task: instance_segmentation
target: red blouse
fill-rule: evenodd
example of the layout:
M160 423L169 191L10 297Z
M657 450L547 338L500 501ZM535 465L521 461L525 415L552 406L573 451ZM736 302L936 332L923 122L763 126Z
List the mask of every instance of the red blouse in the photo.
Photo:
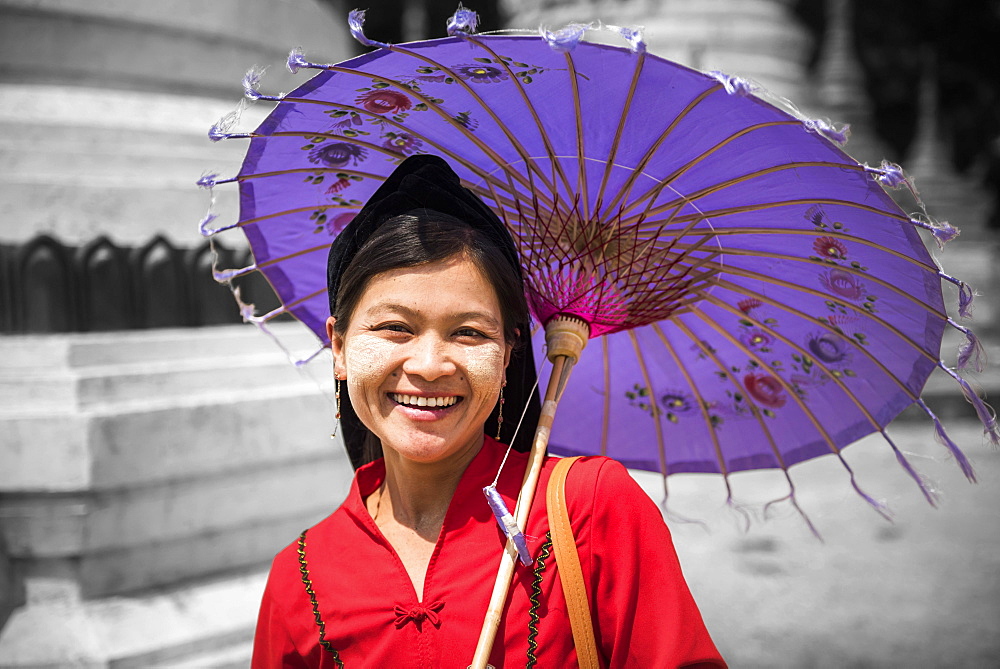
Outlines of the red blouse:
M262 601L255 638L252 667L416 667L465 669L471 663L505 540L481 490L493 481L506 447L487 437L484 446L465 471L450 505L427 570L422 597L416 593L402 563L367 511L363 500L384 481L384 462L379 460L359 469L347 498L340 508L275 557ZM684 579L666 526L657 507L619 463L601 456L582 459L571 468L567 483L567 502L590 600L597 644L606 667L726 666L712 642ZM550 544L544 492L555 460L548 458L544 465L525 534L535 563L528 568L518 563L489 664L496 668L577 666L564 596ZM528 457L512 451L497 487L512 510Z

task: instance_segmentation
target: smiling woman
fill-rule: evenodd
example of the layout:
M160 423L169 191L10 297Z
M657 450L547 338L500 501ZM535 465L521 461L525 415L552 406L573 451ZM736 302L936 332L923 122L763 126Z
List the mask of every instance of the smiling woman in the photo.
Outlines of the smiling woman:
M357 472L347 499L333 515L305 532L275 558L263 599L254 646L253 667L468 667L490 598L495 567L507 541L481 492L493 482L497 499L513 509L527 461L528 439L514 440L512 454L503 446L523 410L528 424L539 416L527 307L517 252L501 221L459 181L444 160L424 155L405 160L336 239L330 251L328 281L332 314L327 323L337 383L347 387L338 393L345 443ZM605 457L578 460L567 480L565 499L591 608L598 666L610 667L723 666L687 588L659 511L621 465ZM519 566L488 664L493 667L577 666L567 593L563 592L544 495L535 497L524 533L532 566ZM558 459L549 457L543 465L539 485L546 486ZM501 418L506 403L511 420Z

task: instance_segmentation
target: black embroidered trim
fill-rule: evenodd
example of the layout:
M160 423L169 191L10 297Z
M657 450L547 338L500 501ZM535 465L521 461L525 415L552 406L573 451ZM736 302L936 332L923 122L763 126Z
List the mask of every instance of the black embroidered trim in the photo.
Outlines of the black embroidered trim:
M343 669L344 665L337 650L333 648L331 642L325 638L325 623L322 619L319 609L318 603L309 575L305 553L307 529L299 535L297 547L299 566L306 592L311 602L313 615L319 630L319 642L326 650L332 654L334 661L339 669Z
M528 644L526 669L533 669L537 661L535 654L537 647L538 624L540 619L538 611L541 601L541 585L543 573L546 566L545 562L551 554L552 543L551 532L547 532L545 541L541 547L534 570L534 575L529 598L531 604L529 608L529 623Z

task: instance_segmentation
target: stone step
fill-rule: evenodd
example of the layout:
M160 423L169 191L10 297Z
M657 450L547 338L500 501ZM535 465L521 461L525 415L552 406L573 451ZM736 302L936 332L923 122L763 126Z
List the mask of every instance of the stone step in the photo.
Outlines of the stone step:
M84 600L43 601L16 609L0 633L0 665L14 667L63 667L74 666L146 669L157 667L231 667L242 657L245 668L266 572L259 570L232 575L222 580L202 580L178 587L133 595ZM52 620L61 621L59 634L51 634Z
M287 361L274 341L249 324L192 328L49 335L13 335L0 338L0 375L7 373L23 374L26 370L76 368L113 365L118 366L146 363L152 360L171 361L217 359L234 355L267 355ZM303 353L314 350L317 340L299 322L268 323L268 329L287 346Z
M315 389L298 384L290 387L220 389L213 394L166 398L142 397L102 408L55 415L44 412L0 415L0 493L67 492L153 484L228 471L339 448L328 439L334 424L333 402Z
M252 640L234 643L220 648L214 648L204 652L187 654L178 658L151 665L153 667L166 669L244 669L250 665L253 648Z
M279 385L290 387L301 385L303 392L321 392L318 378L308 376L319 370L297 370L282 355L261 354L257 355L238 355L202 360L152 360L141 363L85 367L71 370L46 373L31 372L17 376L0 375L0 415L55 414L89 409L108 410L112 404L131 403L145 397L154 397L160 401L172 398L210 397L227 388L247 392L259 388L272 388Z

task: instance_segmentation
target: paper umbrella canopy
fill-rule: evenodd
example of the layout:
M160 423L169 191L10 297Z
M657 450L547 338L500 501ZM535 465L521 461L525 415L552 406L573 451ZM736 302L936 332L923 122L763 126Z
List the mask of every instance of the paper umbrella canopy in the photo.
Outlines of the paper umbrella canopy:
M231 132L227 122L212 129L211 138L250 140L246 157L237 176L202 178L204 187L239 184L240 219L222 225L211 215L201 225L206 236L241 229L253 249L253 265L216 273L225 282L255 271L266 277L283 305L272 313L246 315L258 324L289 313L313 331L325 347L328 306L325 282L328 245L405 156L421 153L440 155L504 222L519 249L533 315L542 326L558 315L584 320L593 339L577 361L552 432L549 450L559 454L606 454L628 465L664 474L782 468L822 455L841 457L841 449L866 435L877 432L914 403L933 421L937 434L970 479L973 468L919 395L935 368L953 377L996 444L999 434L992 412L957 371L940 359L942 336L951 327L966 337L956 367L983 366L976 337L946 313L941 282L959 287L960 313L967 316L972 289L941 271L921 239L928 233L942 243L958 233L950 225L903 212L885 188L913 187L897 165L861 165L840 149L844 133L773 102L746 80L691 69L647 53L638 33L622 30L626 47L581 42L582 26L540 35L477 35L455 20L448 38L379 47L340 64L315 64L293 51L288 67L318 71L291 94L261 95L256 71L244 80L247 97L275 103L269 117L253 132ZM535 344L543 386L547 372L541 327ZM897 449L898 459L931 499L921 478ZM352 14L352 29L363 40L359 15Z

